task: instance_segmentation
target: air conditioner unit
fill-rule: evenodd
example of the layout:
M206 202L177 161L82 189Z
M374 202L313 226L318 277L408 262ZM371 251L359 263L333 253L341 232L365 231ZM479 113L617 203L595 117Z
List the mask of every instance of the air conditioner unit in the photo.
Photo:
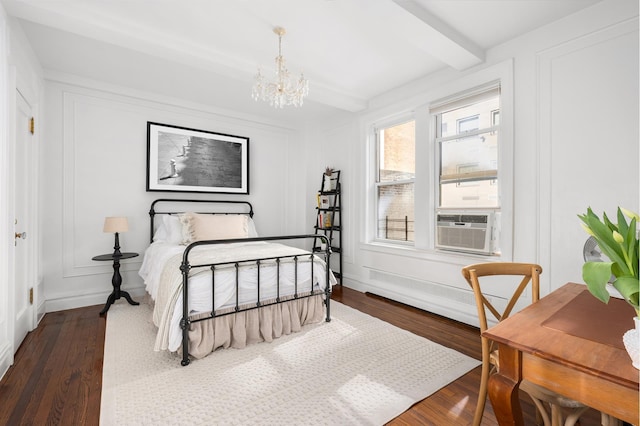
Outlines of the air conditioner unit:
M499 217L500 213L492 211L447 211L437 211L436 240L435 247L439 249L488 255L494 254L498 251L499 231Z

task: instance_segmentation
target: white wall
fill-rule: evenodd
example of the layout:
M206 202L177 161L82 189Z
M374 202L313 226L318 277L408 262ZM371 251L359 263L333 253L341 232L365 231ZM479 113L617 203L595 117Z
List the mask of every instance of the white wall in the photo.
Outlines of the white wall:
M342 169L345 285L380 294L472 323L476 311L459 271L464 264L485 260L477 256L441 256L427 250L391 250L371 246L365 238L366 168L366 124L374 117L383 118L399 109L423 108L438 87L506 60L513 60L515 103L513 206L513 260L540 262L544 268L543 289L545 293L570 280L580 281L581 250L585 237L575 216L590 205L600 211L622 205L638 211L638 2L610 0L488 51L486 63L460 73L444 70L372 100L369 109L360 115L346 114L332 122L321 122L298 131L296 123L272 123L221 108L212 108L49 71L45 76L45 121L41 139L40 196L42 279L48 311L103 303L111 290L111 265L90 260L94 255L111 252L114 236L102 234L102 222L107 215L124 215L129 218L131 231L121 236L123 250L142 253L148 242L148 207L153 198L188 195L145 192L146 152L146 121L151 121L250 137L251 141L251 195L243 196L193 194L197 198L247 199L255 205L257 230L263 235L312 232L314 197L325 165ZM137 273L141 258L135 258L123 265L123 288L139 296L144 290ZM607 166L594 175L600 161L607 161ZM624 191L618 189L621 181L631 182Z
M514 96L513 185L513 249L504 257L508 260L539 263L543 266L542 293L547 293L569 281L581 282L582 249L586 236L576 215L591 206L597 211L614 212L618 205L639 211L638 176L639 143L638 118L638 5L636 1L606 1L490 50L485 63L473 69L458 73L446 71L432 75L372 100L370 109L347 123L320 123L307 140L310 152L321 145L313 165L340 163L346 180L345 200L348 205L344 282L347 286L385 296L475 325L476 312L473 297L460 273L461 266L488 260L480 256L442 255L433 251L416 249L391 249L370 244L365 233L367 193L370 187L365 178L367 155L367 129L371 122L403 111L423 109L442 85L453 85L462 78L469 78L480 71L513 59ZM317 183L308 182L308 191L313 191Z
M112 252L114 236L101 232L105 216L128 216L130 231L119 236L122 251L138 252L142 256L122 262L123 289L139 297L144 294L143 284L137 273L149 240L149 208L152 200L159 198L239 199L251 201L256 213L254 219L260 235L278 235L309 232L304 217L305 184L298 178L305 166L296 160L305 156L297 131L277 123L265 123L238 113L192 104L51 72L45 76L46 129L42 153L42 214L46 222L43 231L43 270L47 311L104 303L111 290L112 265L108 262L93 262L91 257ZM250 195L237 195L146 192L147 121L236 135L250 138Z

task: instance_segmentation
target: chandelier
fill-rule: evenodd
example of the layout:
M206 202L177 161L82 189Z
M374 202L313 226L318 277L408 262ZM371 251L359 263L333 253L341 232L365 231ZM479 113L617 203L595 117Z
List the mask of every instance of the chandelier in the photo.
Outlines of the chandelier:
M299 78L292 77L286 67L284 58L281 52L281 41L286 32L284 28L280 27L276 27L273 31L279 37L278 48L278 55L275 59L276 67L274 81L268 81L263 75L259 67L255 80L252 92L252 99L257 100L269 101L270 105L278 108L282 108L286 105L302 106L304 98L308 95L309 87L309 83L301 72Z

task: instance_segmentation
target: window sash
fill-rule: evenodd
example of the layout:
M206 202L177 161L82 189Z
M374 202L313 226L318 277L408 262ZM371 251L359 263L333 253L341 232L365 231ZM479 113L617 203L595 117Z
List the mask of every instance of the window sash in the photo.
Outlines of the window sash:
M488 180L494 180L498 179L498 172L496 168L492 170L484 170L478 171L444 175L440 175L440 184L457 183L470 182Z
M400 182L392 182L379 184L375 185L376 199L376 216L375 239L391 243L408 244L415 244L414 226L415 220L415 185L414 178ZM381 196L381 191L389 190L393 193L395 187L397 192L389 197ZM409 189L412 196L410 200L403 198L403 193ZM381 199L385 199L388 203L380 204ZM404 209L409 206L411 209Z
M499 80L480 86L470 91L462 92L435 101L430 104L429 109L431 115L438 115L443 113L449 111L483 101L487 99L501 94L501 88Z
M375 214L375 224L373 236L375 240L382 241L386 243L402 245L415 245L414 223L415 211L415 161L416 163L415 153L416 133L413 134L413 166L406 169L401 167L396 172L389 175L384 175L385 170L382 166L385 149L395 149L405 144L387 145L386 132L390 129L417 121L414 115L406 116L386 122L382 125L378 124L372 128L375 139L375 172L373 185L375 204L374 208ZM401 195L407 187L411 188L410 200ZM394 193L394 188L398 188L399 195L388 195ZM381 191L385 193L386 189L387 197L381 196ZM383 164L389 168L390 164Z
M466 138L486 133L493 133L499 131L499 125L495 125L497 126L493 126L472 131L461 133L455 135L444 137L437 137L435 140L440 143L446 142L454 140Z
M438 149L436 154L438 159L438 178L437 187L439 208L443 208L442 197L445 185L469 183L484 181L498 181L498 167L492 167L466 172L450 173L443 173L443 159L444 145L450 142L488 134L499 136L500 126L493 118L491 122L493 125L469 131L458 132L458 125L455 134L442 137L442 124L443 114L480 103L496 96L500 97L500 82L494 82L477 88L470 92L463 92L433 103L430 107L430 115L434 117L435 129L435 141ZM501 110L487 111L492 117ZM495 208L495 205L487 205L486 208Z

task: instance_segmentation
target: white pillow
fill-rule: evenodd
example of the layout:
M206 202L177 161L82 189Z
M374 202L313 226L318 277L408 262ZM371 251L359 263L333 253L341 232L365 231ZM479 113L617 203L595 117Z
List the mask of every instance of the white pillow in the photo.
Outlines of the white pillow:
M180 215L167 215L159 216L159 224L153 238L153 242L164 242L170 244L177 245L182 244L183 240L182 228L182 224L180 220Z
M254 238L259 236L254 222L252 218L248 217L248 237L250 238Z
M229 214L231 215L217 214L211 215L207 214L189 213L185 213L182 218L183 230L186 237L184 241L188 243L205 240L218 240L223 239L246 238L249 236L249 230L248 217L245 215Z
M157 227L153 236L153 242L162 242L166 241L167 237L167 232L166 227L164 224L164 216L162 216L155 219L155 223L157 224Z
M172 244L177 245L182 244L183 238L183 228L180 217L182 215L165 215L164 222L167 229L167 238L166 242Z

